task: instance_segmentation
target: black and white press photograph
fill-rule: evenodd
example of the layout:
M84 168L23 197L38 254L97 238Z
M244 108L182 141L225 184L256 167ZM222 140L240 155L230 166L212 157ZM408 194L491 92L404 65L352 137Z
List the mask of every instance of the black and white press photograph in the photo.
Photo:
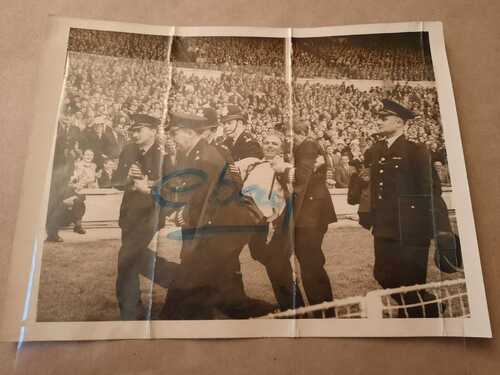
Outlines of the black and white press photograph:
M450 324L450 335L464 335L468 320L483 319L483 297L470 292L482 288L475 233L463 228L474 218L460 187L466 185L462 152L446 58L439 46L439 33L432 24L423 28L400 24L384 29L383 25L336 29L293 29L292 33L239 28L175 28L161 35L90 27L68 27L64 72L49 164L46 198L39 210L44 213L36 265L32 266L26 309L35 320L31 324L58 323L101 323L126 324L150 322L160 329L155 337L175 337L179 333L160 328L184 329L182 337L199 337L190 322L220 321L201 335L208 337L226 336L221 332L255 327L256 336L304 335L319 336L393 336L447 335L445 325Z

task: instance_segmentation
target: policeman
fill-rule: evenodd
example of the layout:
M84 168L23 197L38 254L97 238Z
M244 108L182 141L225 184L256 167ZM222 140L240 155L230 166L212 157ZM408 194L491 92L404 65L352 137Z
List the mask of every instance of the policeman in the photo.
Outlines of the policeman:
M130 128L132 142L126 145L120 155L117 170L113 178L113 186L124 191L120 210L119 221L122 243L118 257L118 271L116 285L116 292L120 309L121 320L135 320L144 318L144 312L140 296L139 273L168 287L174 272L174 264L167 262L161 258L156 258L156 253L150 250L148 246L158 229L164 225L166 212L156 202L151 193L152 186L160 180L164 170L168 168L167 164L169 159L165 157L156 139L160 120L145 114L132 115L132 124Z
M229 166L233 166L235 162L248 157L261 158L263 157L261 146L253 136L253 135L246 131L244 122L245 118L239 107L235 105L228 105L221 119L223 127L224 141L217 145L219 150L229 161ZM240 266L239 259L232 259L235 278L239 280L238 282L242 291L244 287L242 274Z
M384 139L375 143L369 151L371 158L370 174L371 178L371 220L375 254L374 277L383 288L394 288L426 283L428 257L430 241L434 234L433 222L442 223L449 227L446 208L441 198L441 188L432 166L429 152L423 147L407 140L403 134L406 122L415 117L414 113L396 102L384 98L383 107L379 113L379 130ZM399 310L399 317L439 317L439 304L431 303L424 308L417 307ZM403 295L395 294L394 299L400 304L419 303L419 296L414 292ZM435 300L433 296L426 292L420 294L425 301Z
M221 119L223 126L225 139L224 144L230 152L235 162L248 157L253 157L261 159L263 155L261 147L256 139L249 132L245 130L244 117L239 107L235 105L229 105L225 114Z
M234 279L234 267L233 260L237 258L244 244L249 239L239 235L237 231L249 224L247 213L238 199L241 189L241 182L234 179L234 175L228 172L226 159L215 147L207 142L202 135L210 125L207 118L183 113L175 113L171 115L169 132L176 145L177 155L174 176L183 178L177 203L183 203L177 214L176 220L182 231L182 244L180 268L167 295L165 304L160 316L163 319L211 319L223 316L232 316L234 309L247 304L246 297L238 288L233 287Z
M203 108L203 115L207 120L207 124L206 129L201 131L201 135L210 145L214 146L225 160L226 164L226 174L231 174L230 179L237 184L233 186L234 189L236 185L240 191L243 184L239 170L235 165L231 151L227 146L233 143L228 143L226 139L221 138L217 136L217 130L219 125L217 112L211 107ZM234 256L233 259L227 259L227 264L232 263L233 272L230 284L231 288L235 288L232 294L238 294L241 296L246 296L244 289L244 286L239 259L239 255L244 245L250 238L249 233L242 233L238 243L242 243L240 251L233 252ZM242 206L249 201L242 202ZM233 237L237 235L234 233Z
M329 224L337 221L335 210L328 190L326 186L326 163L317 167L317 158L322 155L322 150L319 144L309 136L309 124L304 121L298 121L293 124L294 138L294 158L295 170L293 214L295 229L294 251L300 265L302 280L305 291L310 304L316 304L333 300L333 295L329 278L324 267L325 259L322 249L322 243ZM327 317L334 317L334 311L327 311Z

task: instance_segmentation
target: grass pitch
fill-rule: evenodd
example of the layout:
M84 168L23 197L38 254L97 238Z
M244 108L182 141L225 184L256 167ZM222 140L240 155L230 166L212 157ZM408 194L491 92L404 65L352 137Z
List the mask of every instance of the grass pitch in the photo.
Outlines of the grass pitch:
M119 320L119 311L115 293L116 267L120 242L118 229L113 229L115 238L95 238L90 229L88 236L80 236L77 241L68 241L61 243L44 243L37 310L37 321L106 321ZM330 227L325 237L323 248L327 260L325 266L331 280L335 298L343 298L365 294L380 287L372 276L373 261L373 239L369 232L356 225L336 225ZM276 304L270 283L263 266L251 258L246 247L240 257L246 292L250 297ZM147 305L151 300L153 317L160 311L167 291L155 284L151 294L151 284L147 279L141 279L142 300ZM158 248L159 255L173 262L179 262L180 242L167 239L163 232L159 235ZM446 275L440 272L433 263L434 248L430 248L428 282L463 277L463 274Z

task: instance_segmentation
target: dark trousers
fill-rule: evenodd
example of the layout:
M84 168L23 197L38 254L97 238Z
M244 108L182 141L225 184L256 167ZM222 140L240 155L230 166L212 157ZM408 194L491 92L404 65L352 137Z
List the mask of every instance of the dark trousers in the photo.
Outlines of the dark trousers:
M424 239L419 242L403 244L398 240L379 237L374 237L375 260L374 271L374 277L383 288L396 288L404 286L410 286L418 284L425 284L427 277L427 269L430 241L429 239ZM419 306L399 310L399 317L413 317L418 318L425 317L435 317L439 316L439 307L437 303L431 303L421 307ZM406 305L420 303L422 298L423 301L431 301L435 299L433 295L425 291L419 292L411 292L400 294L393 294L392 297L399 305Z
M124 320L151 319L150 312L146 312L146 316L143 316L143 307L141 301L139 275L142 275L163 287L168 288L175 277L178 267L177 263L169 262L162 258L157 256L157 253L147 247L154 236L158 228L158 218L153 215L149 215L152 217L143 218L132 225L128 225L122 228L122 245L119 252L118 259L118 270L116 284L116 293L120 309L120 318Z
M329 278L324 267L325 263L325 258L322 249L322 242L328 226L319 228L317 227L295 227L295 254L300 265L303 286L309 302L312 305L333 300L333 294ZM334 317L334 311L326 311L326 317Z
M193 320L214 319L240 314L246 303L246 296L244 292L240 273L235 269L241 247L241 242L237 240L233 242L223 238L224 234L210 234L204 235L195 230L194 231L182 230L183 240L180 265L172 284L168 291L164 306L160 315L160 319L171 320Z
M49 207L47 218L46 229L48 237L56 237L60 228L69 224L72 223L76 225L80 225L86 209L84 196L81 196L76 199L71 207L66 206L62 201L54 204L53 207Z
M293 272L290 260L291 253L289 243L288 232L282 230L278 223L276 226L276 232L268 245L266 242L267 233L259 233L254 235L249 242L249 247L252 258L261 263L266 269L267 274L273 289L274 294L281 311L304 306L304 302L299 287L293 279Z

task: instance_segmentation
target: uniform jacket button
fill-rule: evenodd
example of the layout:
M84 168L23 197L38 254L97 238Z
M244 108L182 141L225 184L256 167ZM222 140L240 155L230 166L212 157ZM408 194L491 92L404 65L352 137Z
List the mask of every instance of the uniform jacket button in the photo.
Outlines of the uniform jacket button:
M380 168L379 173L383 174L381 173L384 173L384 171L385 170L381 169Z

